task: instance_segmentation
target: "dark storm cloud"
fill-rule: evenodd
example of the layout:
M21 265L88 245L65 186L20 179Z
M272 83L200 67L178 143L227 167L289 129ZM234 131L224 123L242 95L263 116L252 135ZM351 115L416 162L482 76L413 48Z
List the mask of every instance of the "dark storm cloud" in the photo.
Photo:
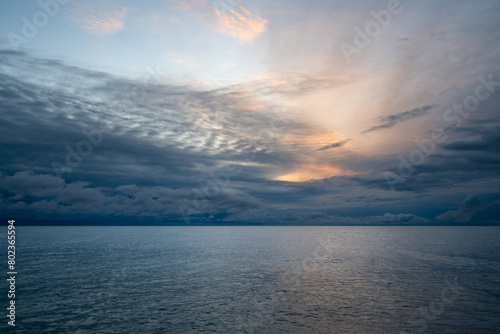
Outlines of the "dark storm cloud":
M498 200L500 193L495 195L497 199L483 206L478 213L474 215L470 222L470 223L474 224L478 224L499 225L500 223L500 200Z
M245 104L245 99L232 90L202 91L185 86L152 85L68 66L59 61L41 60L21 52L3 52L0 74L0 138L3 143L1 161L5 174L2 179L2 205L8 209L38 210L64 213L76 211L107 214L178 214L180 204L193 202L192 189L208 178L207 171L217 171L219 164L229 161L237 164L271 159L275 127L269 125L278 118L270 113L242 111L237 104ZM239 192L228 189L210 200L210 206L200 212L212 212L253 208L260 205L259 201ZM128 201L118 190L120 186L133 184L139 188ZM275 154L274 160L290 160L285 152ZM258 137L260 129L270 130L271 135ZM51 183L51 187L36 186L42 181ZM252 177L250 173L238 175L240 179ZM52 167L54 163L59 164L59 172Z
M380 119L381 124L364 131L361 133L366 133L393 127L399 123L413 119L419 117L426 115L432 108L432 106L425 106L420 108L416 108L400 113L387 116Z
M247 223L270 224L301 225L305 224L316 225L418 225L429 224L431 220L411 214L393 214L387 213L380 216L370 216L358 218L352 217L332 216L328 215L323 212L280 212L258 209L254 209L231 215L223 220L230 222Z
M452 210L440 215L435 218L439 220L454 222L459 223L469 222L476 213L479 212L481 205L481 200L477 196L473 195L468 195L460 204L458 210Z
M490 119L486 122L482 121L473 121L469 124L462 126L456 130L460 135L461 138L442 144L440 147L446 150L460 152L485 152L483 153L492 152L490 153L500 152L500 122L496 119Z
M145 216L160 220L169 215L179 220L179 205L191 205L192 197L191 189L178 189L160 186L138 186L133 184L116 187L98 186L90 182L79 181L68 183L61 179L54 176L35 174L31 171L23 171L10 176L0 176L0 190L2 194L2 205L6 210L22 215L33 210L37 211L41 216L54 213L74 215L83 213L113 216ZM225 211L236 212L255 208L260 205L259 201L244 194L232 192L226 192L213 199L210 206L197 213L215 213L219 211Z

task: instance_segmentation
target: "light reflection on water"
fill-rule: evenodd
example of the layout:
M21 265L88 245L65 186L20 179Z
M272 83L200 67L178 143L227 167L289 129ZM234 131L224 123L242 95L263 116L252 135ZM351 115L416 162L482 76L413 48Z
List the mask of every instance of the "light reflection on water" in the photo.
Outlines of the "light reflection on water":
M500 303L500 228L473 227L107 227L18 227L18 315L16 333L336 333L494 333L500 326L498 307ZM446 289L446 281L457 286L456 293ZM440 301L444 290L447 303Z

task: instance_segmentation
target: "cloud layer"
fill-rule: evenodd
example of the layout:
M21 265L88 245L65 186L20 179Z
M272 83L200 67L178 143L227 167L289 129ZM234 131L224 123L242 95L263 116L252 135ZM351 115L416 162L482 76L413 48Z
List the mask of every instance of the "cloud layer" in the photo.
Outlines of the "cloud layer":
M448 139L436 146L436 151L391 192L383 173L398 168L395 155L366 156L356 153L354 144L331 131L302 122L269 101L268 96L291 96L318 79L304 77L300 80L291 80L272 91L273 83L259 81L213 89L167 84L149 84L69 65L57 60L38 57L23 52L1 51L3 62L0 72L0 138L2 145L0 184L0 204L6 214L22 217L25 222L110 222L179 224L188 222L198 224L370 224L495 224L500 195L498 186L500 154L497 135L500 125L497 112L500 100L495 94L482 112L459 127L446 129ZM427 113L429 106L385 118L387 122L401 122ZM466 197L457 209L449 209Z

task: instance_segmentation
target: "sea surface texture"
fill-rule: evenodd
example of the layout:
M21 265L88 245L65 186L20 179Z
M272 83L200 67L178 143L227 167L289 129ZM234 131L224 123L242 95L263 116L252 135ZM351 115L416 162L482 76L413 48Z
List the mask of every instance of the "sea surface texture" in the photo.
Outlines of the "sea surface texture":
M14 333L104 333L108 334L143 333L500 333L500 228L496 227L115 227L24 227L17 227L16 328L7 328L7 319L4 314L2 328ZM4 284L2 295L2 308L6 314L8 285ZM0 235L2 248L7 249L5 228ZM7 270L5 250L4 272L4 276Z

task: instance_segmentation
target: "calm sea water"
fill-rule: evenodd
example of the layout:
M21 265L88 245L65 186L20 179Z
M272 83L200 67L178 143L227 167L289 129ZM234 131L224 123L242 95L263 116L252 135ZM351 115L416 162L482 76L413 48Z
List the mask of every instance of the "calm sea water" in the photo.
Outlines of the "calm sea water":
M500 333L500 228L490 227L17 227L17 315L15 333L275 333ZM5 283L2 294L2 310L7 306ZM6 249L6 233L0 234L2 248ZM7 317L3 317L2 330L7 328Z

